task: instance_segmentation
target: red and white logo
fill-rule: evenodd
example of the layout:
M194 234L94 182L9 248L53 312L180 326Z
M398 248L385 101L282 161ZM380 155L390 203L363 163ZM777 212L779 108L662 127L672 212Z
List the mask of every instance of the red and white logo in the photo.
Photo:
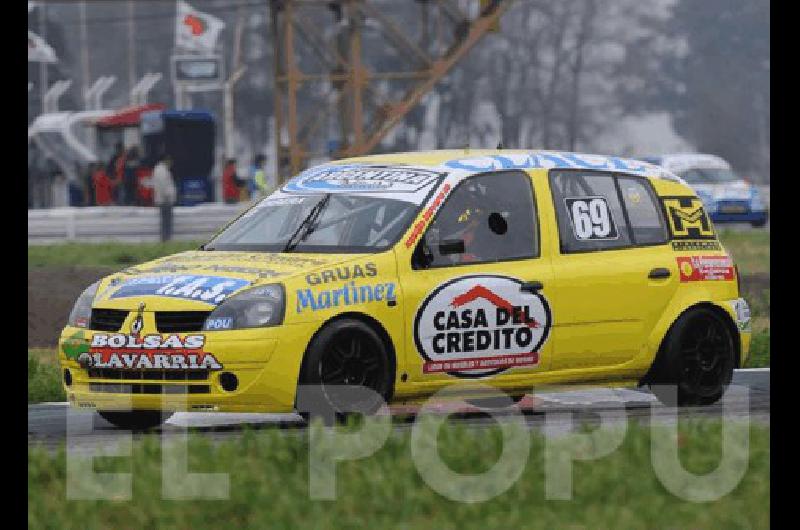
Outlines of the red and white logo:
M726 280L730 281L735 279L735 271L732 260L729 256L722 255L720 256L684 256L676 258L680 274L680 282L702 281L717 280Z
M177 2L176 30L175 45L179 50L210 53L215 51L220 33L225 26L222 20L212 15L196 10L183 0Z
M416 347L425 360L423 367L425 373L445 372L457 377L480 377L492 375L517 366L534 366L539 364L539 350L547 339L551 325L550 309L544 295L521 291L523 282L513 278L496 275L474 275L457 278L439 286L424 300L416 314L414 332Z
M183 337L174 333L165 337L159 334L153 334L142 337L135 335L116 333L109 334L99 333L92 336L89 352L80 356L79 361L83 367L120 369L125 370L154 369L159 370L191 370L195 369L222 370L222 365L213 354L203 351L205 335L187 335Z

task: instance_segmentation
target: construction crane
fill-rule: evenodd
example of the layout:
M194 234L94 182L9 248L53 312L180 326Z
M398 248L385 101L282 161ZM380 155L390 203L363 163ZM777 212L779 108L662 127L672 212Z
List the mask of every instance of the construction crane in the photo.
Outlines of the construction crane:
M487 33L498 30L500 18L513 0L270 0L274 56L274 93L276 149L278 180L282 181L300 171L313 159L356 156L372 152L386 136L422 99Z

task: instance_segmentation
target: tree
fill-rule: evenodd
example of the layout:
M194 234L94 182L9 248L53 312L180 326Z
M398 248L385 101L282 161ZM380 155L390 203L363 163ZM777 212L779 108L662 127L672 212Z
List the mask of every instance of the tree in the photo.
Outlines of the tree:
M690 140L701 151L720 155L741 171L768 181L769 171L769 19L770 7L769 0L676 0L668 18L661 20L644 14L638 21L648 29L627 52L626 61L619 74L630 82L635 79L649 79L645 86L629 85L625 99L630 108L638 111L651 110L665 110L671 113L677 132Z

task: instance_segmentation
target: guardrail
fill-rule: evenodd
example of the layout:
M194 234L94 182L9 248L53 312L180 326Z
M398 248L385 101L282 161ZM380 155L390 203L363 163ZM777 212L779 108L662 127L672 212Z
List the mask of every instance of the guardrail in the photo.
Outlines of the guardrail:
M49 244L67 241L98 242L110 241L143 242L158 241L160 237L159 224L159 209L152 207L97 206L77 208L72 207L32 210L28 210L28 244ZM173 238L179 240L203 240L208 238L251 204L247 202L233 205L211 203L188 207L174 207ZM758 186L769 208L770 186Z
M78 208L68 207L34 210L28 210L28 244L46 244L70 241L93 242L113 241L140 242L158 241L160 237L160 220L158 207L95 206ZM250 203L241 203L236 205L214 204L205 204L189 207L175 207L173 211L173 240L200 240L207 239L250 205Z

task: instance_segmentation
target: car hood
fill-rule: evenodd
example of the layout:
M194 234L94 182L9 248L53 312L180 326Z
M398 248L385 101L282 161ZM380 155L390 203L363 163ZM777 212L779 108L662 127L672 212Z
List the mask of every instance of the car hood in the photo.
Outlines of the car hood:
M126 269L102 279L92 306L114 309L136 309L141 302L145 302L147 310L209 310L236 293L253 286L279 282L294 276L303 275L325 268L363 258L365 254L318 254L210 251L191 251L165 257Z

